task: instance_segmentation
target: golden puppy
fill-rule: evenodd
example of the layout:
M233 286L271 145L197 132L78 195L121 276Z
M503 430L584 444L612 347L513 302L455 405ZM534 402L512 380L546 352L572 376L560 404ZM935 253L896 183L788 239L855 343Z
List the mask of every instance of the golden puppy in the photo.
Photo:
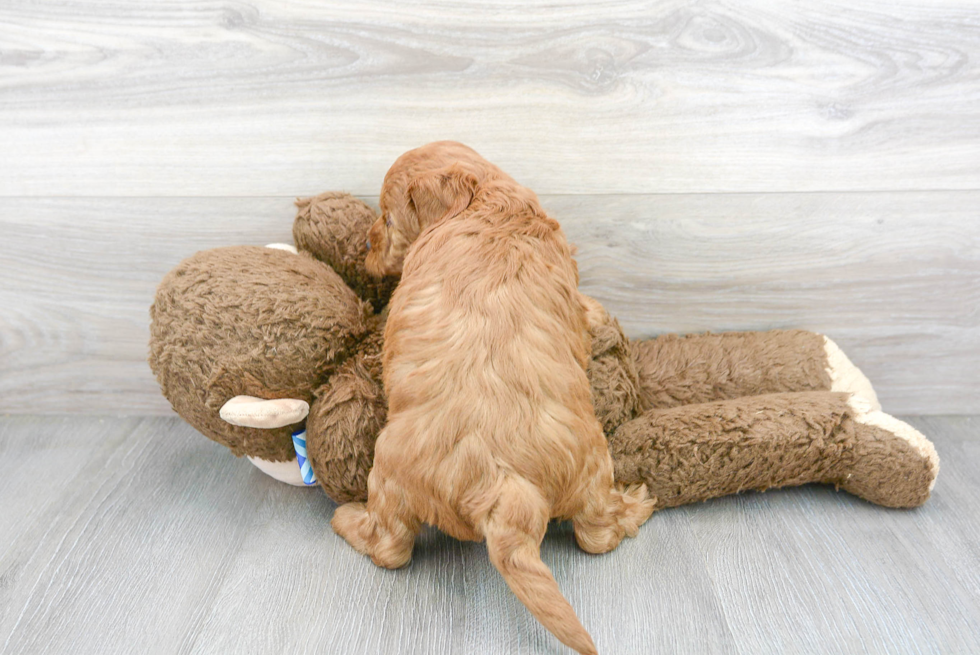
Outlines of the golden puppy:
M370 230L368 266L373 273L403 275L390 303L383 353L384 381L389 403L388 424L378 438L366 505L352 502L338 508L331 523L338 534L380 566L394 568L409 562L416 534L423 523L434 525L460 540L486 540L490 558L512 590L542 624L566 644L582 653L596 653L594 644L540 558L539 549L551 517L571 518L578 544L589 553L613 550L626 534L633 536L654 509L645 488L615 489L612 463L600 425L594 415L586 371L590 350L586 302L579 293L577 267L560 225L544 213L535 195L465 145L441 141L406 153L389 169L380 196L382 215Z

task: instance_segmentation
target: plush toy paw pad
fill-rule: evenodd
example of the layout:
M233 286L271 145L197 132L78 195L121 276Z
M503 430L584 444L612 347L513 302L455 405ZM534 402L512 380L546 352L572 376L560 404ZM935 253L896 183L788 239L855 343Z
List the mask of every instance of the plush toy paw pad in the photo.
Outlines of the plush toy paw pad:
M283 427L301 422L309 414L309 404L305 401L297 399L275 399L269 400L248 396L241 395L232 398L223 405L219 412L220 417L230 424L239 426L266 429Z
M827 372L831 379L831 392L845 392L866 399L870 405L872 410L882 410L870 380L861 371L832 340L824 336L824 348L827 359Z

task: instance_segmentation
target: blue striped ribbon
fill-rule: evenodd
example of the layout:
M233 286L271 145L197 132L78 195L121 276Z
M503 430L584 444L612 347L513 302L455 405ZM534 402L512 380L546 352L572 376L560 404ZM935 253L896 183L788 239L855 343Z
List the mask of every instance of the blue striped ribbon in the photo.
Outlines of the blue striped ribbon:
M306 442L306 429L292 433L292 438L297 456L297 461L300 468L301 474L305 485L313 485L318 482L307 457Z

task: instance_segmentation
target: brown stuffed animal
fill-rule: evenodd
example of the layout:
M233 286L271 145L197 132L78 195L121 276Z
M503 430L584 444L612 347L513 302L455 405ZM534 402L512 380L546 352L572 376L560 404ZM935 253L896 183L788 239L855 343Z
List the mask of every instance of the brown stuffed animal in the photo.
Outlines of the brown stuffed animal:
M196 429L281 480L303 485L296 455L307 460L320 485L336 503L364 499L375 439L385 421L386 403L381 385L380 354L386 304L395 283L371 279L364 269L367 231L376 215L367 205L344 193L329 193L301 201L293 231L298 253L259 247L227 247L199 253L179 264L160 284L151 313L150 365L173 408ZM938 458L932 444L912 427L880 411L871 384L827 337L803 331L666 336L632 343L598 303L591 309L593 353L589 371L597 416L605 427L619 482L646 484L659 509L733 493L815 482L833 484L874 503L891 507L914 507L926 502L938 474ZM297 451L291 436L305 423L306 445Z

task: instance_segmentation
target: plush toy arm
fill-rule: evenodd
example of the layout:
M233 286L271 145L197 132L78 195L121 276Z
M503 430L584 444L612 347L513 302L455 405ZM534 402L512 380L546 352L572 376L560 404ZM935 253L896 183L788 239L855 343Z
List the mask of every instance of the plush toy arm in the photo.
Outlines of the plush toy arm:
M654 409L623 425L608 439L618 481L628 484L645 483L660 509L734 493L815 482L833 484L874 503L891 507L915 507L927 501L938 472L938 458L931 442L908 425L842 393L814 392L772 394L662 409Z
M641 403L644 409L663 408L779 392L834 391L853 393L866 399L874 409L880 409L875 393L869 381L835 344L825 336L801 330L776 330L767 332L739 332L680 336L666 335L653 339L631 342L639 379Z
M314 197L296 200L297 213L293 226L293 237L297 247L332 267L360 298L371 302L375 311L379 312L387 302L398 281L390 278L377 279L370 276L364 267L367 251L367 232L377 217L374 210L365 203L344 192L326 192Z
M329 497L339 503L367 500L367 477L373 463L375 441L385 424L387 413L387 403L381 383L381 350L384 316L379 316L371 334L360 346L360 351L337 371L328 383L316 390L306 425L306 444L308 457L317 479Z

